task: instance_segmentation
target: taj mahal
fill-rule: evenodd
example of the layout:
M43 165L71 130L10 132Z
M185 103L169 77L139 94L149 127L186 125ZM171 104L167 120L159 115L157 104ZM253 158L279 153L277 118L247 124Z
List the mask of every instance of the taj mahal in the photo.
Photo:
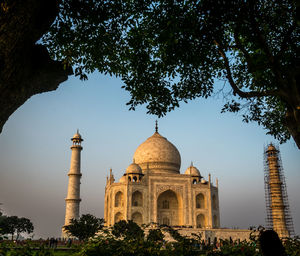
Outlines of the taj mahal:
M220 219L218 197L218 187L212 185L209 177L207 181L202 177L198 169L192 164L186 170L184 174L180 174L181 158L180 154L176 147L164 137L158 133L157 128L155 133L139 146L136 150L133 157L133 163L129 165L119 182L115 182L113 174L108 177L105 189L105 203L104 218L108 226L112 225L121 220L132 220L138 224L158 223L173 226L186 226L196 228L219 228Z
M131 220L135 222L139 225L145 224L166 225L176 228L180 228L182 233L188 235L194 232L201 232L204 238L211 237L245 239L249 238L250 230L221 229L220 217L218 180L213 184L210 173L206 179L201 174L197 167L192 164L187 166L185 172L180 174L181 162L181 157L179 151L174 145L158 132L157 122L153 135L148 138L138 146L133 155L132 162L127 168L122 176L117 183L111 169L106 181L104 204L104 216L105 224L108 228L121 220ZM73 143L71 147L72 152L70 169L68 174L69 178L68 191L66 199L66 204L65 225L69 224L71 219L75 219L79 218L80 191L80 180L81 176L80 165L80 153L82 149L81 144L83 140L78 131L71 139ZM62 227L62 237L68 236Z

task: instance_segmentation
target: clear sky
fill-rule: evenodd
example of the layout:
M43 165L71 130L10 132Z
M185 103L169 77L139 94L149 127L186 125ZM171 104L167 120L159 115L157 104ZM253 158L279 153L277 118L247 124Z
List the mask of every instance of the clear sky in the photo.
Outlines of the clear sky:
M83 137L81 193L81 213L90 213L98 217L103 217L105 184L107 175L112 167L116 180L121 177L131 161L137 146L153 134L156 117L147 115L145 107L141 106L135 111L128 111L129 94L121 88L122 82L117 79L95 73L85 82L81 82L78 78L72 77L55 91L38 95L31 98L11 116L0 135L0 198L1 208L5 214L27 217L33 221L35 228L35 238L61 235L61 228L64 223L65 202L68 180L67 173L70 165L71 149L71 138L78 128ZM220 114L223 102L223 98L215 97L207 100L199 99L182 105L177 109L159 120L159 132L178 148L182 158L181 172L182 174L192 161L206 179L210 172L215 184L215 178L219 178L219 194L221 221L221 226L246 228L265 224L265 216L263 148L269 142L276 142L271 136L266 136L263 128L253 124L242 123L240 116L230 113ZM300 235L300 152L293 141L280 146L280 149L288 191L289 201L296 233Z

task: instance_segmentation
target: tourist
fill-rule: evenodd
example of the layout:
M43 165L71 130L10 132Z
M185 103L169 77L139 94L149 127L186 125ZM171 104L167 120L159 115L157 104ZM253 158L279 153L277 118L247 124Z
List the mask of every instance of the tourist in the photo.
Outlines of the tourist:
M261 233L259 238L261 253L262 251L263 256L286 256L285 250L279 237L277 233L273 230L266 230L262 232Z

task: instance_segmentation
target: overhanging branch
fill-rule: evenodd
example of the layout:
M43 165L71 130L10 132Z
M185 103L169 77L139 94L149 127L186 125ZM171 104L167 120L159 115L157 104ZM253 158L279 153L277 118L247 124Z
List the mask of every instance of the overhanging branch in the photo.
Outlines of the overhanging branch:
M214 42L216 45L220 54L222 57L224 61L225 67L227 74L227 78L231 87L232 87L234 96L235 95L239 95L242 98L262 97L269 96L281 96L280 91L278 90L274 90L260 91L262 92L257 91L253 91L245 92L239 89L235 82L234 81L230 67L228 58L225 53L223 49L219 43L215 40L214 41Z

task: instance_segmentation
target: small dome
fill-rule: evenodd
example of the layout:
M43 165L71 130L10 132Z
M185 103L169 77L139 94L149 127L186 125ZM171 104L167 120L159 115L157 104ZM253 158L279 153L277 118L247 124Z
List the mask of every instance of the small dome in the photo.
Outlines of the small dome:
M132 173L138 174L140 173L141 175L142 171L142 170L140 166L134 162L131 164L130 164L126 170L126 172L127 174Z
M175 146L164 137L157 132L154 133L154 134L141 144L139 146L136 150L134 154L134 158L136 163L140 165L142 169L149 169L153 172L175 173L179 173L181 162L181 158L179 152Z
M81 138L81 135L79 133L75 133L77 134L74 134L73 138Z
M273 144L272 143L268 146L267 151L277 151L277 150Z
M192 163L191 166L187 168L187 171L186 169L185 174L193 176L201 177L200 171L195 167L194 167Z
M119 183L125 183L126 179L126 177L124 176L122 176L119 181Z
M82 141L83 140L78 130L77 131L74 135L71 140L81 140Z

